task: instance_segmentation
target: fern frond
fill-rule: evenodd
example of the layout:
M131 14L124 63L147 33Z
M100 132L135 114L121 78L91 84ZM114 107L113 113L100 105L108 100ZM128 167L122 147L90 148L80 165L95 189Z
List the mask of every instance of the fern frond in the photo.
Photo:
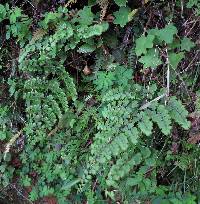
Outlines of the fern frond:
M153 124L146 112L140 112L138 115L139 120L138 125L138 126L143 133L148 136L150 136L152 134Z
M129 67L133 69L134 70L137 64L137 57L135 53L135 48L134 47L130 49L128 55L128 63Z
M32 38L30 42L30 44L33 44L37 41L43 38L43 35L44 37L47 33L47 30L45 30L41 28L38 29L33 33Z
M177 100L176 97L171 97L170 99L167 107L171 118L177 123L185 129L189 129L190 125L190 122L187 120L188 112L182 104L181 101Z
M152 113L152 120L157 123L158 127L160 128L163 134L168 135L170 134L171 130L171 116L170 118L169 113L167 109L164 105L158 105L157 110L155 111L150 112Z

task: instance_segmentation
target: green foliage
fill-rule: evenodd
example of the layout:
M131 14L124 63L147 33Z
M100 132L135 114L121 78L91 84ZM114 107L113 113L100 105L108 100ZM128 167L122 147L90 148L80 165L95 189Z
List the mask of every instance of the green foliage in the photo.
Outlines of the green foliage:
M189 39L190 38L184 37L181 41L181 51L190 51L195 45L196 44Z
M199 0L189 0L186 5L188 9L189 8L194 8L195 10L196 15L199 16L200 14L200 5Z
M121 26L122 27L124 27L129 21L129 17L130 9L126 7L120 7L119 11L114 12L114 14L115 18L114 23Z
M153 46L153 41L155 37L152 35L148 35L147 37L143 35L141 37L136 40L136 46L135 51L137 56L142 56L140 55L145 54L147 53L147 49L150 48L154 47Z
M148 32L147 36L142 35L141 37L136 40L136 44L135 51L136 55L141 58L139 58L139 62L142 63L144 68L155 68L162 64L163 63L160 56L160 52L157 48L158 46L163 47L163 48L168 56L168 60L167 63L174 69L176 69L178 65L184 57L184 52L180 51L190 51L190 49L194 47L194 43L189 39L187 38L183 38L180 43L179 41L177 46L173 47L177 43L176 40L175 36L178 32L176 27L174 25L170 24L161 29L150 29ZM177 52L177 47L179 48L180 52Z
M1 37L7 50L0 50L0 67L2 83L2 95L0 109L0 187L6 188L16 178L16 183L23 188L31 188L28 199L33 202L47 196L55 196L59 203L132 203L139 202L144 203L148 201L154 203L195 203L197 196L190 194L198 190L195 184L186 192L186 173L194 180L198 175L198 171L192 172L191 165L198 167L197 160L200 155L198 149L187 143L184 137L184 130L188 130L192 126L188 119L188 112L182 103L174 87L170 95L166 93L166 89L163 85L166 77L157 68L170 68L169 72L178 71L178 66L185 56L195 45L188 37L178 37L178 29L174 24L168 24L163 29L154 28L141 35L140 29L129 30L126 26L138 10L132 10L127 6L128 0L114 0L113 3L105 0L99 0L88 3L81 3L77 10L72 10L68 7L61 7L43 14L41 19L35 20L24 14L23 7L12 6L0 4L0 22L7 38ZM181 154L175 154L171 147L175 142L181 145ZM106 17L113 5L115 9L112 14L115 18L111 23ZM126 41L136 36L136 40L130 45ZM148 71L140 72L141 64L144 69L155 69ZM16 50L8 42L16 42ZM200 101L196 99L196 111ZM85 66L89 69L88 73L84 72ZM180 136L176 136L176 130L180 131ZM197 6L190 2L189 6ZM20 133L14 141L16 133ZM101 18L104 11L106 15ZM155 73L157 80L153 79ZM190 178L187 182L189 187ZM166 181L162 178L166 176Z
M172 68L175 69L176 69L179 63L184 57L184 52L180 52L178 53L169 53L169 62Z
M162 64L162 62L160 58L159 57L159 51L156 49L149 49L145 56L141 56L139 60L139 62L143 64L144 66L144 68L155 67L156 67Z
M119 6L126 6L127 0L115 0L115 3Z

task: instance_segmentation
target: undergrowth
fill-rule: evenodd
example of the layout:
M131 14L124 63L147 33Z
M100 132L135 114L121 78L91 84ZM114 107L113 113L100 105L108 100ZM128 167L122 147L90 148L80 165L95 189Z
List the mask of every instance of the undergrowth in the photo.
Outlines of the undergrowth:
M191 204L199 202L199 156L198 144L200 140L199 125L200 98L199 89L198 40L194 36L190 37L190 30L184 34L176 18L182 18L173 10L180 11L183 20L190 12L193 19L198 18L199 1L189 1L185 4L178 0L172 9L166 2L145 1L141 4L123 0L100 0L86 2L73 1L47 2L53 7L45 12L41 9L47 6L44 1L24 1L14 4L6 3L0 4L1 41L0 56L1 85L0 111L0 199L9 195L9 189L18 189L18 196L30 203L37 201L44 204L46 198L56 199L56 203L169 203L176 204L180 203ZM156 20L160 7L163 7L162 22ZM152 8L156 11L151 11L150 16L146 14ZM197 23L194 19L193 29Z

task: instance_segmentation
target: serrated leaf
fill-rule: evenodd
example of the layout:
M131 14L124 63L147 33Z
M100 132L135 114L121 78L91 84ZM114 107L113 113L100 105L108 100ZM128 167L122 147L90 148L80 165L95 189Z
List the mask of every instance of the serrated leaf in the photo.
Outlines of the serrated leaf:
M0 141L2 141L6 139L7 135L5 131L1 131L0 129Z
M38 199L38 193L36 189L34 188L33 188L29 195L29 199L32 201L34 201Z
M158 126L161 130L164 135L169 135L171 131L171 120L168 110L166 109L164 105L159 105L156 112L153 111L152 114L152 120L157 123Z
M94 15L91 10L91 7L89 6L85 6L83 9L78 12L79 17L78 20L81 25L91 25L93 23Z
M133 71L132 69L128 69L123 66L117 66L115 71L116 75L116 80L117 84L118 84L122 86L126 86L128 84L129 80L133 79L132 78Z
M141 59L140 57L139 62L141 62L143 64L144 68L150 68L148 67L155 68L161 64L162 64L162 62L159 56L159 53L157 49L151 49L149 50L148 50L146 55L145 56L141 56Z
M164 28L160 30L157 31L156 35L158 36L159 40L163 41L167 43L172 43L174 38L174 35L177 34L178 30L177 29L174 25L170 24L168 25Z
M1 23L2 19L3 21L6 16L6 11L5 7L1 4L0 5L0 21Z
M154 47L153 46L153 41L155 37L156 36L150 35L146 36L142 35L141 37L136 40L136 46L135 51L137 56L142 56L140 55L145 54L147 53L147 49L150 48Z
M190 40L189 38L185 37L181 40L181 51L190 51L194 46L195 48L195 43Z
M168 104L167 108L169 112L171 118L173 119L180 125L185 129L189 129L190 125L190 122L187 120L188 112L182 104L181 101L176 99L176 97L171 97Z
M21 12L22 10L20 8L16 7L15 8L12 12L10 16L10 23L15 23L17 18L21 16Z
M114 0L117 5L120 6L126 6L127 0Z
M87 44L83 44L83 45L79 47L78 52L81 53L87 53L92 52L97 48L93 45Z
M128 135L129 135L129 140L133 143L131 144L136 144L138 141L139 133L137 129L137 128L134 127L132 128L131 129Z
M129 22L129 18L130 8L126 7L120 7L119 11L114 12L115 19L113 23L117 25L121 25L119 26L123 27Z
M106 90L114 84L115 76L113 72L109 72L99 71L97 74L97 80L94 81L95 86L96 84L96 89L99 90Z
M152 121L151 121L149 116L144 112L141 112L138 116L140 119L139 123L138 121L138 126L143 133L147 136L150 136L152 133L153 125Z
M81 37L84 37L85 39L89 38L93 36L99 36L108 29L109 26L108 23L104 22L103 23L94 25L95 26L91 26L85 30L85 31L82 35Z
M169 53L169 62L172 67L172 68L176 69L181 60L184 58L184 52L180 52L178 53Z

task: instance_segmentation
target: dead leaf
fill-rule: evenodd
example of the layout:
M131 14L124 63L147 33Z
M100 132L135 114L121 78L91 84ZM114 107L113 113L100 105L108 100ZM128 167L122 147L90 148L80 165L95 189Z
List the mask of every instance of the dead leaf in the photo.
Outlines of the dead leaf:
M196 134L190 134L190 136L188 140L188 143L192 144L196 144L196 143L200 142L200 133Z
M88 65L86 65L83 70L84 75L86 75L86 76L91 74L92 72L90 68L89 69Z

